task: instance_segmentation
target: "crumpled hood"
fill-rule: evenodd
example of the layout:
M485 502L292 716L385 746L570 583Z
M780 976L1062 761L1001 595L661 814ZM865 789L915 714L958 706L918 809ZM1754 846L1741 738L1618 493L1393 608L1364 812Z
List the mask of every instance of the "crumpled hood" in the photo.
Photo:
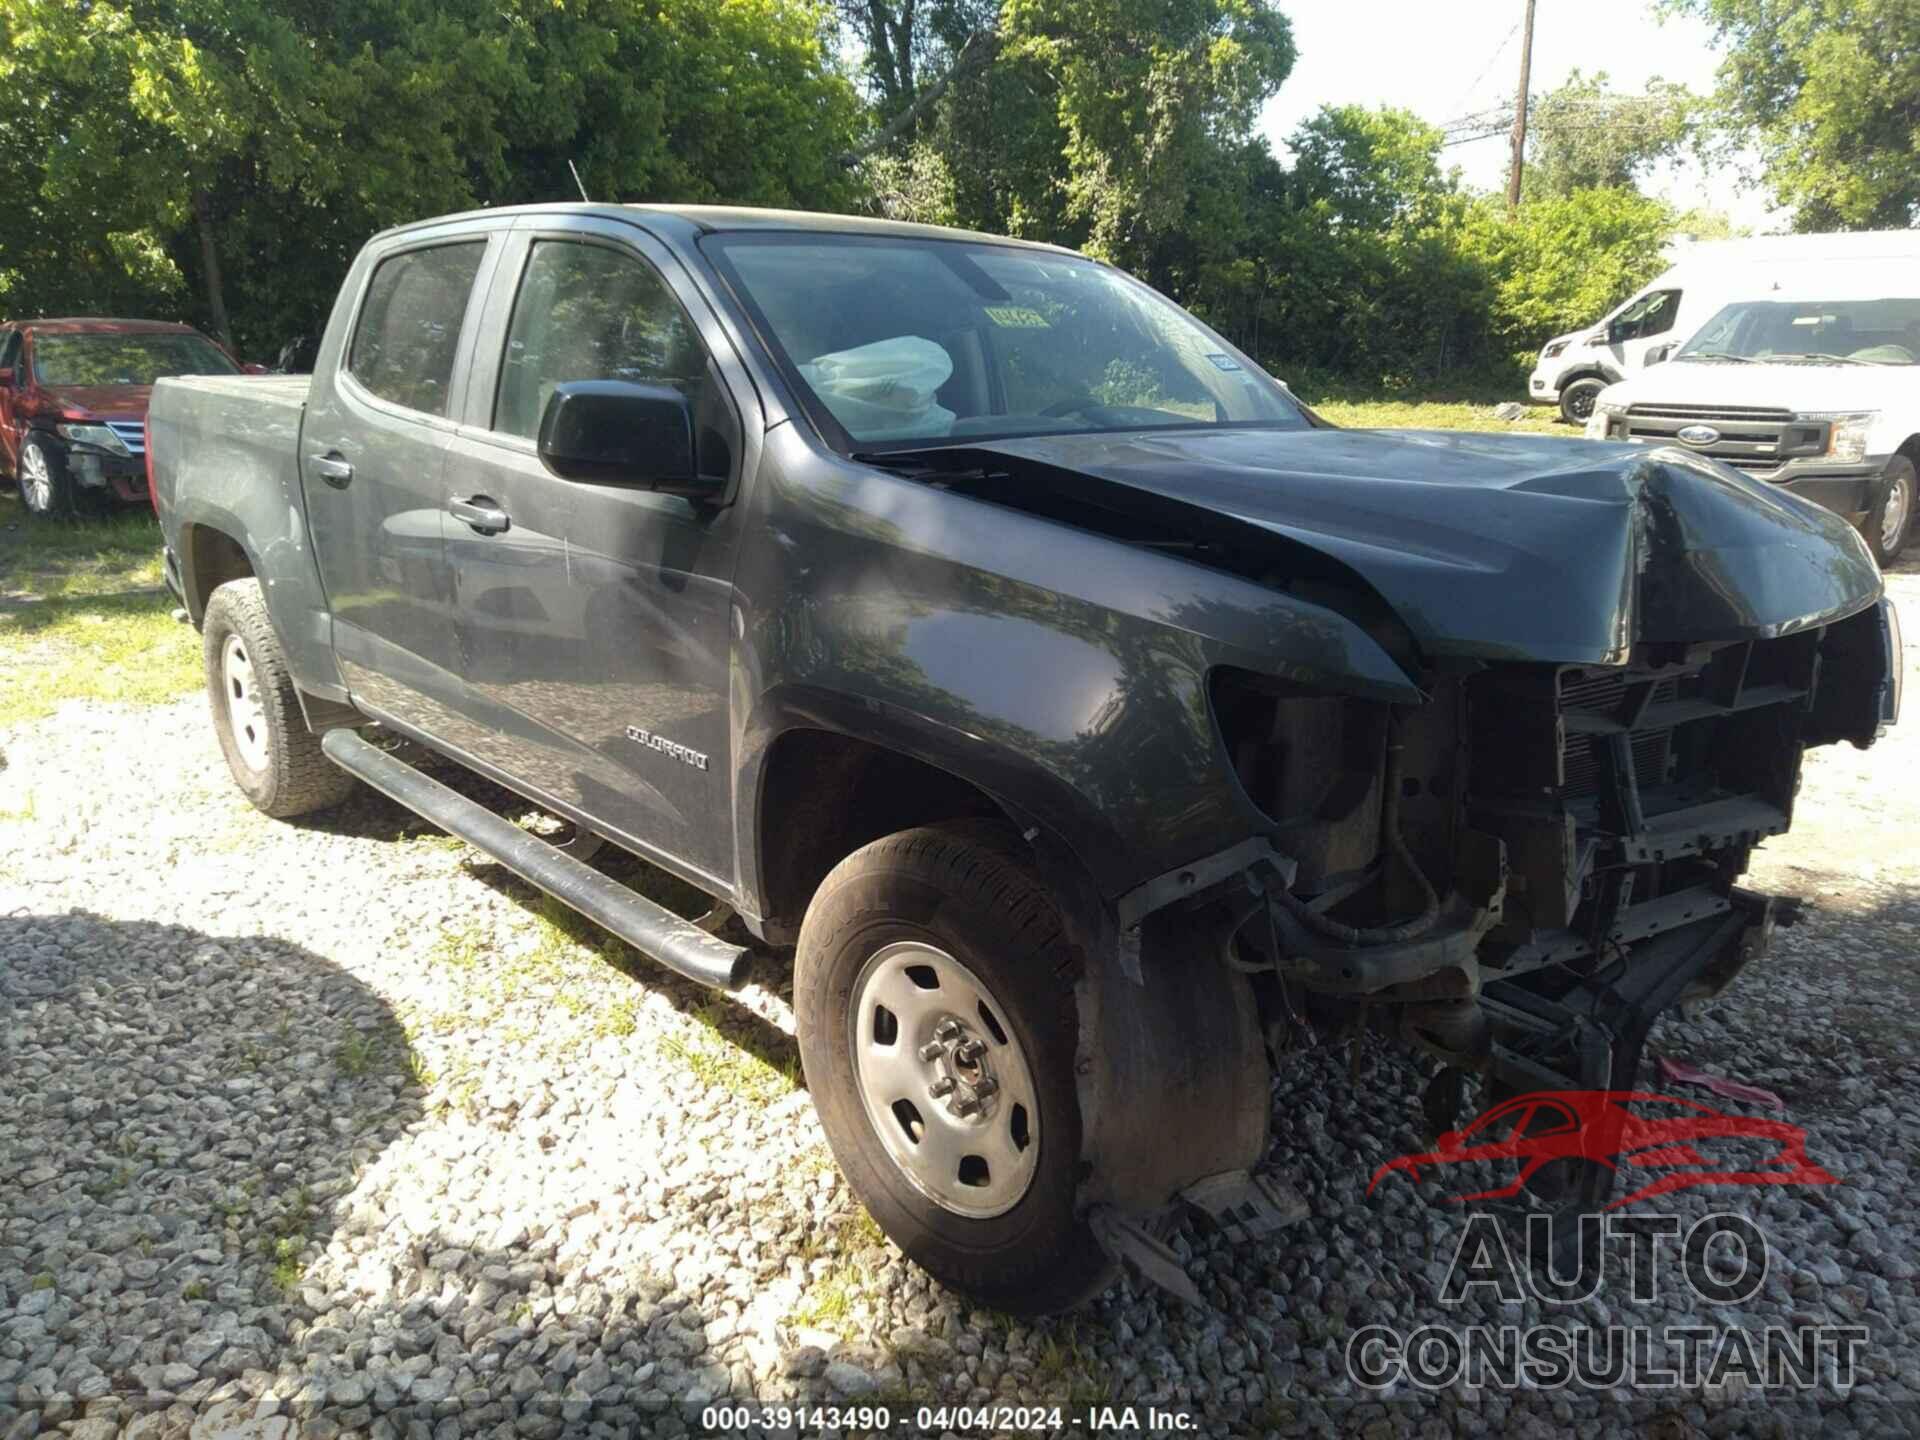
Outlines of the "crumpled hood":
M1905 409L1920 372L1906 366L1801 363L1777 364L1674 360L1652 367L1610 387L1603 395L1607 402L1776 408L1797 412L1874 410L1897 403Z
M1681 450L1541 437L1330 429L1298 432L1252 430L1126 435L1051 435L982 443L966 448L1067 471L1212 512L1312 547L1342 562L1394 608L1426 653L1578 663L1622 663L1635 642L1757 639L1835 620L1876 600L1880 577L1857 533L1828 511Z

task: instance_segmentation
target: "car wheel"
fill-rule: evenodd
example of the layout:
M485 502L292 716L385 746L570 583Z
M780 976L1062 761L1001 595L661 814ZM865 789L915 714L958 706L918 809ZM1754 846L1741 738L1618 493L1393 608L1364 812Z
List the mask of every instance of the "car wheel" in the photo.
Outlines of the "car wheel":
M1597 397L1607 386L1608 381L1595 377L1587 377L1573 381L1562 387L1559 404L1560 412L1565 422L1583 427L1592 414Z
M1073 1066L1078 1025L1069 954L1055 907L1001 826L969 822L908 830L876 841L843 860L825 879L804 917L796 960L795 1005L802 1064L831 1147L855 1194L900 1249L944 1284L1004 1311L1038 1315L1068 1308L1106 1288L1116 1269L1075 1207L1082 1134Z
M27 438L21 446L16 484L30 514L46 517L65 517L74 510L75 488L61 451L38 435Z
M274 818L288 818L337 806L355 791L356 781L325 758L318 737L307 728L296 690L257 579L244 579L220 585L208 604L203 629L203 657L215 730L233 778L255 807Z
M1877 561L1883 568L1891 564L1898 556L1911 534L1916 500L1916 466L1906 456L1895 456L1889 463L1885 472L1886 483L1879 501L1867 517L1866 537Z

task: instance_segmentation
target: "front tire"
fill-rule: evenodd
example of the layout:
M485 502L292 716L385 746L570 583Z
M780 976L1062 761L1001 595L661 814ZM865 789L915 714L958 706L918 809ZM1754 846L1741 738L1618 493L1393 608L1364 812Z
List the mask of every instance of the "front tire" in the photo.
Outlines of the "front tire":
M856 1196L905 1253L945 1285L1005 1311L1033 1315L1067 1309L1106 1288L1115 1267L1074 1207L1082 1140L1073 1064L1078 1027L1069 953L1055 907L1001 826L967 822L904 831L874 842L842 861L824 880L803 921L796 964L795 1003L801 1061L829 1143Z
M30 514L47 518L67 517L75 511L76 488L62 452L40 435L29 435L22 444L17 465L17 487Z
M1569 382L1560 391L1559 408L1563 419L1570 424L1583 427L1592 414L1597 397L1607 386L1608 382L1598 377L1586 377Z
M1883 568L1890 566L1898 556L1912 534L1917 489L1915 464L1905 456L1895 456L1887 466L1881 497L1866 519L1865 536L1877 562Z
M324 757L319 738L308 729L294 683L258 581L250 578L219 585L207 606L203 629L203 657L214 727L233 778L255 808L274 818L288 818L335 807L354 793L356 781Z

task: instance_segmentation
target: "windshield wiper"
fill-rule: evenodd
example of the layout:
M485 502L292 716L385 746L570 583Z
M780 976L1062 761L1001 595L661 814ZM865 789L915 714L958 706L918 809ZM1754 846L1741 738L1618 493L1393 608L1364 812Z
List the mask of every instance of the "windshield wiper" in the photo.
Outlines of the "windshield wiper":
M1871 365L1881 363L1850 356L1812 352L1772 357L1778 363L1798 363L1802 362Z
M1675 358L1682 360L1723 360L1741 363L1757 363L1752 357L1721 351L1695 351L1681 354Z

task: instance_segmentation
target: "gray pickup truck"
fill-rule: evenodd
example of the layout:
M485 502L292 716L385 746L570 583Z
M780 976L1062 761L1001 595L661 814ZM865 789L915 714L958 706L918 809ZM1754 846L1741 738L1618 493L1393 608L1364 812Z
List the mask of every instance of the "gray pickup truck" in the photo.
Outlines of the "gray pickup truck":
M1253 1241L1305 1212L1269 1142L1272 1074L1302 1047L1378 1032L1437 1060L1424 1108L1436 1129L1456 1123L1466 1096L1632 1087L1652 1020L1680 997L1716 992L1769 944L1776 902L1738 884L1754 845L1787 829L1807 746L1871 742L1898 713L1898 622L1860 537L1835 516L1690 453L1574 440L1336 429L1179 307L1107 266L1056 248L866 219L693 207L538 206L437 219L374 238L347 276L310 377L163 380L152 401L152 467L170 582L203 635L214 728L237 783L270 816L333 806L362 781L464 838L672 969L721 988L790 976L806 1080L839 1164L885 1232L943 1282L1009 1310L1051 1311L1097 1292L1122 1258L1183 1291L1164 1224L1190 1209ZM408 738L710 893L714 914L689 922L413 767L380 733ZM1547 1198L1592 1208L1612 1171L1575 1163Z

